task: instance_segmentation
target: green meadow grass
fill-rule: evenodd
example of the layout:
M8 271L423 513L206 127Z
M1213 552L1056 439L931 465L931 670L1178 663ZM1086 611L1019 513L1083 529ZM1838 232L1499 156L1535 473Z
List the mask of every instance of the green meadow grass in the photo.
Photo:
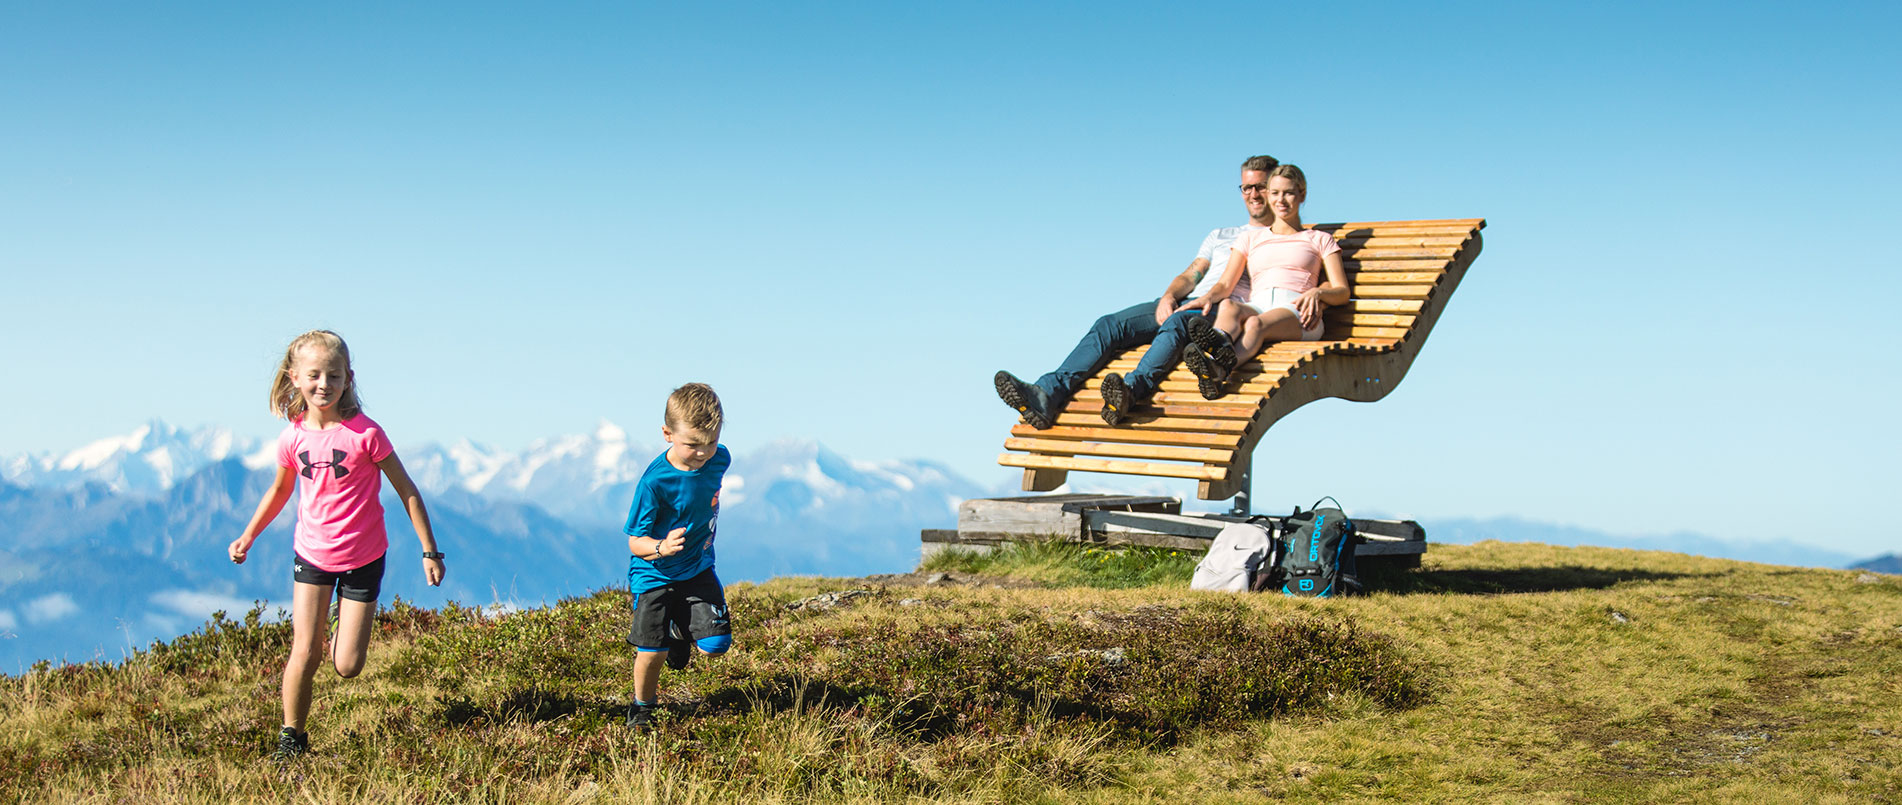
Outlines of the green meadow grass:
M265 759L279 722L278 679L289 631L254 614L223 619L120 663L43 668L0 680L0 801L155 802L1219 802L1286 801L1677 802L1883 802L1902 796L1902 585L1896 577L1758 565L1664 553L1499 543L1433 547L1418 571L1384 577L1370 595L1326 602L1187 591L1195 556L1163 551L1110 552L1056 543L933 558L929 569L1016 583L877 587L832 609L789 606L816 594L864 587L860 581L798 578L730 588L737 649L663 677L660 729L631 736L621 724L631 669L624 592L607 591L501 617L453 605L437 612L396 604L380 614L368 669L354 681L320 675L311 721L313 754L285 765Z

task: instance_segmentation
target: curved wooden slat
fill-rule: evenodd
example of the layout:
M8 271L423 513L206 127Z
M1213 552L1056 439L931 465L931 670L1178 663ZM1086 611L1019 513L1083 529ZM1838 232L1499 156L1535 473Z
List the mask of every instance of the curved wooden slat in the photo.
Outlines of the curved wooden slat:
M998 458L1000 465L1020 467L1028 469L1046 469L1066 471L1084 471L1192 479L1206 482L1226 480L1228 474L1227 467L1215 466L1177 465L1069 457L1051 457L1034 454L1003 453Z
M1205 400L1197 392L1181 393L1164 392L1157 394L1148 407L1139 408L1137 412L1158 411L1167 416L1251 419L1262 402L1261 397L1229 395L1214 401ZM1066 412L1087 413L1100 419L1102 400L1099 392L1081 391L1065 408Z
M1019 438L1005 440L1004 449L1048 455L1083 455L1187 461L1208 464L1226 464L1232 460L1234 450L1126 443L1108 443Z
M1074 427L1058 426L1038 431L1025 424L1014 425L1010 434L1015 437L1053 440L1115 442L1169 445L1188 447L1234 448L1239 445L1240 435L1233 433L1214 433L1141 430L1109 427L1098 420L1094 427Z
M1135 410L1120 427L1142 430L1167 430L1212 433L1243 433L1249 424L1246 418L1224 419L1186 416L1169 414L1156 407L1141 407ZM1086 411L1072 412L1067 409L1056 417L1055 424L1061 426L1084 427L1103 427L1099 407Z
M1464 233L1453 235L1424 234L1420 235L1400 235L1382 232L1378 232L1371 235L1358 235L1340 238L1335 242L1345 251L1350 251L1371 248L1425 247L1429 248L1456 247L1464 243L1467 237Z
M1393 247L1343 248L1342 253L1343 260L1352 259L1365 266L1369 261L1388 260L1449 259L1458 252L1459 246L1395 246Z
M1355 294L1363 299L1399 299L1424 301L1431 296L1433 285L1385 285L1354 282L1350 280Z

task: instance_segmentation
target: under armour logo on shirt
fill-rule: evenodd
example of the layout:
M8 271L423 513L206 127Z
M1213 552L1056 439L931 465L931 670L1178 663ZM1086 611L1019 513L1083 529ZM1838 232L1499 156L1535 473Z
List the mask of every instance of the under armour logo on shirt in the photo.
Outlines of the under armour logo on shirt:
M348 470L342 463L348 455L344 450L332 449L332 460L328 461L311 462L308 451L302 451L297 454L303 465L300 475L308 480L314 478L314 470L329 468L334 471L334 478L341 478L348 474Z

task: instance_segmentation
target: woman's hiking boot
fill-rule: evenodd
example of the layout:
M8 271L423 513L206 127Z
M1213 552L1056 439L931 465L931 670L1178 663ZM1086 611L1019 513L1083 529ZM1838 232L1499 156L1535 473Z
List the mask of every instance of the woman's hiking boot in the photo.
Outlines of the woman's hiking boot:
M1212 362L1223 370L1225 374L1236 369L1236 357L1233 344L1227 334L1217 329L1204 317L1193 317L1187 323L1187 334L1194 346L1199 347Z
M1228 371L1217 365L1199 348L1192 346L1183 351L1183 362L1197 378L1198 390L1205 399L1210 400L1218 399L1224 395Z
M308 733L299 731L286 725L279 731L277 745L271 756L273 760L281 762L293 760L307 753L309 748Z
M1135 403L1133 394L1121 375L1113 373L1105 376L1100 389L1104 402L1101 414L1102 419L1110 426L1118 426L1126 419Z
M1000 398L1013 409L1021 414L1025 422L1035 429L1044 430L1053 427L1054 423L1049 413L1045 410L1043 396L1039 390L1023 382L1008 372L1000 370L994 376L994 386Z

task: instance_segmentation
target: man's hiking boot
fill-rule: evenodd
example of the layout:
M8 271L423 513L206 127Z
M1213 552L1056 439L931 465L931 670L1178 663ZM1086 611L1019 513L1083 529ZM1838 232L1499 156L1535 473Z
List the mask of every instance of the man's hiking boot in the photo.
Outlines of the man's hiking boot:
M626 719L626 726L630 729L637 731L646 731L652 726L654 705L635 703L631 703L628 708Z
M273 760L281 762L293 760L307 753L309 748L308 739L308 733L301 732L289 726L285 726L279 731L277 745L271 756Z
M1206 317L1193 317L1187 323L1187 334L1194 346L1199 347L1214 364L1218 366L1226 373L1236 368L1236 357L1233 344L1227 334L1214 327Z
M1101 392L1104 402L1101 414L1103 420L1110 426L1118 426L1127 418L1134 403L1133 395L1121 375L1112 373L1106 376L1101 385Z
M668 638L666 642L667 656L665 661L668 668L677 671L683 670L688 667L692 652L692 643L686 636L679 623L670 621L668 625Z
M1024 383L1008 372L999 370L994 376L994 385L999 396L1007 405L1021 414L1025 422L1035 429L1042 430L1051 428L1054 423L1049 413L1044 410L1042 397L1033 386Z
M1193 346L1183 350L1183 362L1197 378L1198 390L1205 399L1210 400L1218 399L1224 395L1228 371L1215 364L1199 347Z

